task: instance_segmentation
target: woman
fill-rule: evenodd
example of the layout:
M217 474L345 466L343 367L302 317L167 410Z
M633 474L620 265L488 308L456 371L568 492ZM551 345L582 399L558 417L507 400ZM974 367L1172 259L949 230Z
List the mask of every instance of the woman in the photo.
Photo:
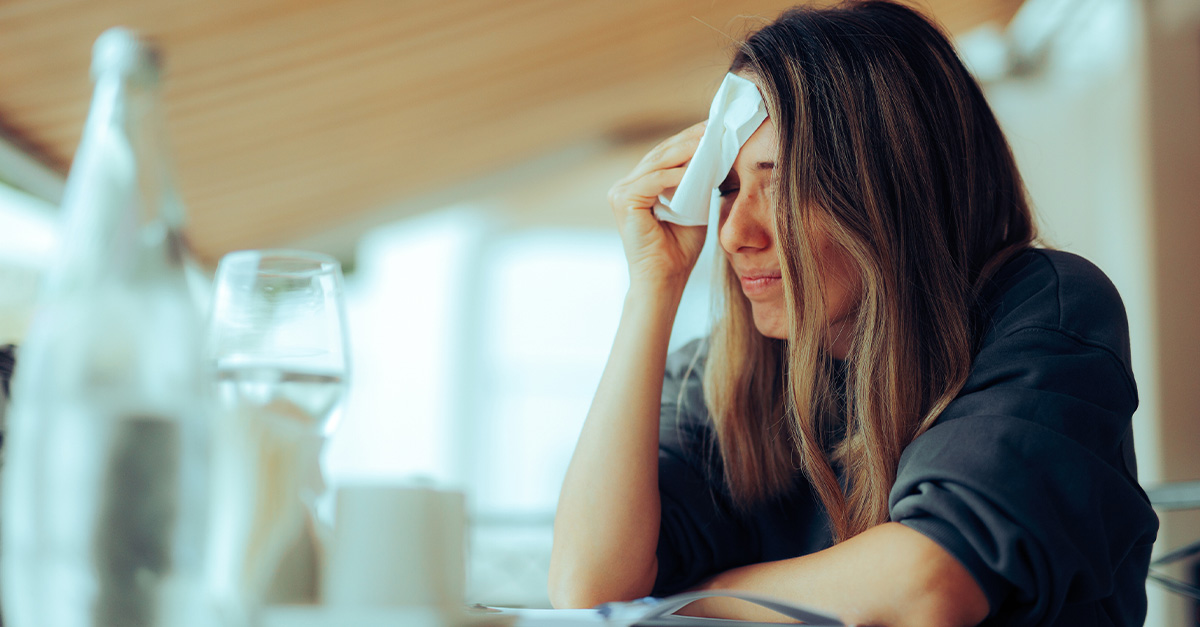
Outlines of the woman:
M556 521L550 587L556 606L575 606L704 588L747 590L826 608L855 623L878 625L1074 625L1141 624L1145 614L1144 578L1158 522L1136 481L1129 420L1136 405L1123 306L1108 278L1079 256L1032 248L1035 232L1024 189L1008 147L980 91L943 35L917 12L879 1L790 11L749 38L736 55L731 71L758 84L769 117L745 144L720 189L723 311L710 337L667 356L668 338L683 287L703 244L704 228L660 223L650 213L658 193L677 185L704 128L696 126L658 145L610 194L632 277L615 344L565 479ZM772 620L735 601L694 603L688 610L710 616Z

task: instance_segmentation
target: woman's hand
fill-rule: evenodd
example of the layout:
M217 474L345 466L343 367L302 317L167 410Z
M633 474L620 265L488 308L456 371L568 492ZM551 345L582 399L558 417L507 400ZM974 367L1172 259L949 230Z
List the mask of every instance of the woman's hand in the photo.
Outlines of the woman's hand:
M695 153L706 124L701 122L662 142L648 153L630 173L611 187L608 196L614 212L630 270L631 284L657 288L667 285L681 289L695 264L703 246L706 230L704 226L687 227L657 220L651 213L659 194L678 185L688 162Z

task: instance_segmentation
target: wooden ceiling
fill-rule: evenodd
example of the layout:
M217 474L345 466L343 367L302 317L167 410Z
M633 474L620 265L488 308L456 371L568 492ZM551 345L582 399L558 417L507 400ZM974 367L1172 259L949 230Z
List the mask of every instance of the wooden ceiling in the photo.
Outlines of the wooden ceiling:
M581 143L657 136L701 118L730 57L732 43L792 3L766 0L451 0L429 1L401 0L5 0L0 3L0 133L64 175L82 130L91 90L88 74L91 43L102 30L117 23L138 29L161 45L166 59L165 95L171 139L182 193L189 206L193 240L202 256L210 260L231 249L287 244L403 203L403 199L434 194L490 175L494 181L515 166ZM931 0L925 8L955 33L988 21L1007 23L1022 0Z

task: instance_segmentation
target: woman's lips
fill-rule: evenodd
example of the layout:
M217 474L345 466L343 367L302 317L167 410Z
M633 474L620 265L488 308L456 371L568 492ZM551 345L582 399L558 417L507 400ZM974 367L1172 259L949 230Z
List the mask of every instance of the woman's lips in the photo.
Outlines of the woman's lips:
M777 274L762 274L764 275L744 276L739 276L741 285L746 296L751 297L757 295L764 294L778 287L781 283L781 275Z

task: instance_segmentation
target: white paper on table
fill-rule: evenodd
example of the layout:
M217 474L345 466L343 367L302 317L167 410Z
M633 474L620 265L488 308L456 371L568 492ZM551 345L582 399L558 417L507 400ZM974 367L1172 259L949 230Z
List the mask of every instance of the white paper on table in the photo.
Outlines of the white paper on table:
M741 148L767 117L765 105L755 83L731 73L726 75L711 104L708 122L695 154L687 165L680 183L671 196L661 195L652 211L657 219L687 226L700 226L708 223L716 189L728 174Z
M501 616L507 616L515 618L515 627L572 627L592 625L605 625L609 623L601 613L593 609L528 609L492 608L499 610Z
M315 605L298 605L294 606L272 606L263 609L254 625L261 627L514 627L518 622L516 617L499 613L473 613L465 610L454 612L428 607L387 608L383 607L357 607L343 608Z

